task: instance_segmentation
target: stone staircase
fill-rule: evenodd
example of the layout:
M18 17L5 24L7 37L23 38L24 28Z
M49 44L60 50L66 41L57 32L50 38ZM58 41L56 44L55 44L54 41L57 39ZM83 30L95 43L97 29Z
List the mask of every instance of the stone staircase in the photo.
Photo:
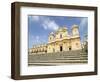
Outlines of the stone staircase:
M80 50L76 50L78 51L69 51L59 52L53 53L39 54L29 54L28 59L28 65L55 65L70 64L77 64L88 63L88 57L87 53L84 52Z

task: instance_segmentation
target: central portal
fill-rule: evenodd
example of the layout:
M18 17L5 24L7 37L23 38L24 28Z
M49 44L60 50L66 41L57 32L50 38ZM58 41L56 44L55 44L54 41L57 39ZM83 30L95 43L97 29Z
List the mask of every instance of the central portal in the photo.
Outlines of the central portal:
M61 47L60 45L60 51L64 50L63 49L62 45Z
M71 45L69 48L69 51L71 51Z

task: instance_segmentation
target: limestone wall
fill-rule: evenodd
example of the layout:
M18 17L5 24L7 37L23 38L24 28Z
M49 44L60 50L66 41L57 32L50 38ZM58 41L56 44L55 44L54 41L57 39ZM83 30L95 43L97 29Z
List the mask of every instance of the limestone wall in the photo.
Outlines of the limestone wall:
M32 53L49 53L60 52L65 51L76 50L80 50L81 48L81 43L79 34L78 27L77 25L73 25L72 28L72 33L70 36L68 33L68 29L65 27L60 28L55 32L51 32L48 38L48 44L42 45L38 45L34 47L30 50Z

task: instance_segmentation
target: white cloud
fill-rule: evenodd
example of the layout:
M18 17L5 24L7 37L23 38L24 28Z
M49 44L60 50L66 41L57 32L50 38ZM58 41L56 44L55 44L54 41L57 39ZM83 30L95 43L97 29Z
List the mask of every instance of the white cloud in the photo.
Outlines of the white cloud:
M40 17L39 19L39 16L32 16L32 21L39 21Z
M79 26L80 32L84 34L87 34L88 27L87 26L88 22L87 18L83 18L81 21L80 25Z
M80 26L80 28L84 29L86 26L85 26L88 21L87 22L87 18L83 18L81 21Z
M46 39L45 41L46 36L37 36L39 35L35 36L32 35L30 38L31 43L34 45L46 43Z
M50 19L49 17L43 16L32 16L32 20L34 23L34 21L39 23L43 28L43 29L48 30L56 30L60 27L59 26L55 21Z
M42 25L45 30L57 30L59 27L54 20L50 20L49 18L45 18Z
M40 42L40 36L36 36L30 35L30 37L29 38L31 43L34 44L40 44L41 40Z
M79 26L81 36L81 40L83 43L84 37L87 33L88 35L88 19L87 18L83 18L81 21L80 25Z
M36 36L35 39L38 44L40 40L39 41L40 37L38 36Z

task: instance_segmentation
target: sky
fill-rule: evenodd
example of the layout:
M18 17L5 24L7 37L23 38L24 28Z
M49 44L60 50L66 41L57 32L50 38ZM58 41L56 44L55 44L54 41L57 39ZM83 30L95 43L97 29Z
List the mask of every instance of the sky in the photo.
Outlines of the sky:
M85 35L89 33L87 33L88 31L88 18L86 17L78 17L62 16L47 16L43 15L45 16L41 15L28 15L28 47L31 48L34 46L32 45L43 44L48 42L48 37L51 32L55 32L58 28L62 28L64 26L68 28L69 34L71 33L71 29L73 24L77 24L79 27L79 31L81 42L83 42L84 38Z

